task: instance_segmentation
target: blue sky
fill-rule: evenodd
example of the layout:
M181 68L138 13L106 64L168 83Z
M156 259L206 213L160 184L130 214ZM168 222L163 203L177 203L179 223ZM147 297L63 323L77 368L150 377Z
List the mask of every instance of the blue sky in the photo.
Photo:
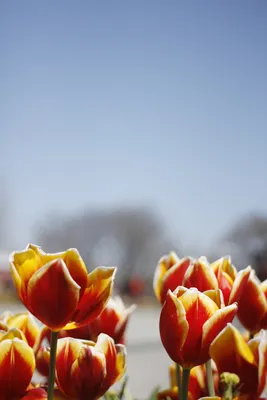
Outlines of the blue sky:
M31 239L32 226L51 211L73 212L84 207L111 207L129 204L150 205L165 219L171 232L184 244L193 243L204 248L225 232L228 226L245 213L252 211L267 212L267 45L267 2L263 0L209 1L160 1L156 0L116 1L19 1L1 2L0 45L1 57L0 72L0 170L9 190L12 234L12 244L22 247Z

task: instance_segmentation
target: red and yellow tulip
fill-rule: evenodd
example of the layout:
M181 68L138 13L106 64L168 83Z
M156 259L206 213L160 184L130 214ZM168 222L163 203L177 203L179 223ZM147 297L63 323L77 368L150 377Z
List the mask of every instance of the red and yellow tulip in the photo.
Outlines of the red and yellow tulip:
M60 332L60 337L68 336L81 339L88 340L96 341L100 333L104 333L108 335L113 339L116 344L125 344L125 331L131 314L137 306L133 305L128 308L126 308L122 300L119 296L115 297L110 299L102 313L94 320L90 323L79 328L73 330L69 330L65 332Z
M163 345L172 360L185 368L191 368L195 366L203 364L209 360L209 348L211 343L222 329L227 325L227 323L232 321L237 311L237 305L233 304L220 309L217 304L212 298L217 299L217 291L209 291L208 295L200 292L195 288L187 289L183 287L179 287L173 292L169 291L166 297L166 300L162 308L160 318L160 334Z
M219 373L228 372L236 374L240 379L240 386L239 390L241 395L251 395L250 399L258 399L264 389L266 382L267 360L267 343L264 331L254 337L255 338L246 343L240 332L231 324L229 323L219 334L212 343L210 347L210 354L217 366Z
M15 252L10 255L10 267L15 287L19 297L28 310L49 328L54 331L58 331L61 329L72 329L87 324L98 316L103 310L111 295L116 268L108 268L100 267L88 274L84 262L76 249L70 249L61 253L47 254L38 247L34 245L29 245L26 249L20 252Z
M24 334L19 330L15 328L6 331L0 331L0 400L14 400L19 398L23 395L31 381L35 367L35 362L34 353L31 347L27 343Z
M155 271L153 285L155 294L158 300L163 304L168 290L174 291L177 287L182 285L185 273L189 266L191 262L191 258L186 257L180 260L174 251L169 254L162 257L159 261Z
M64 338L59 340L56 361L56 381L59 388L65 395L71 399L87 400L96 399L102 396L115 382L121 378L125 371L125 347L122 345L115 345L114 340L105 334L100 334L96 343L87 341L83 341L71 338Z
M238 317L243 326L252 333L256 333L262 329L267 329L267 280L261 283L256 276L253 270L246 285L245 292L241 296L239 300Z
M163 304L168 290L174 291L179 286L183 286L189 288L194 287L203 292L211 290L221 289L225 305L229 305L238 302L246 286L251 270L250 266L238 272L232 264L230 257L224 257L210 264L205 256L195 260L189 257L179 259L175 253L171 252L168 256L163 256L160 260L156 269L154 277L154 291L159 301Z
M21 330L24 334L27 340L28 344L33 348L40 334L40 329L39 327L32 316L28 312L22 313L13 314L9 312L5 312L0 318L0 320L6 324L9 329L14 328Z
M222 257L210 265L217 279L219 288L223 294L224 302L226 305L231 304L238 302L244 291L246 287L251 271L251 266L238 272L232 263L230 257Z

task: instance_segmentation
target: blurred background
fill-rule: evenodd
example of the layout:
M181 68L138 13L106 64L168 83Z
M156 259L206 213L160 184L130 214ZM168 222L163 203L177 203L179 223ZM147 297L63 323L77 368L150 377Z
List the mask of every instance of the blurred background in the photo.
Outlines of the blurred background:
M6 305L14 296L7 259L10 251L23 248L30 242L41 245L46 252L54 252L77 246L89 269L99 265L118 265L116 291L140 305L129 328L130 343L129 364L134 383L145 373L135 368L134 357L138 357L136 338L156 329L155 337L147 336L147 342L156 344L149 359L151 364L158 348L158 310L153 307L152 279L158 258L174 249L178 255L206 256L211 260L230 254L238 269L253 264L262 280L267 278L267 45L267 4L265 0L207 1L152 0L122 1L17 1L0 1L0 88L0 275L2 303ZM151 376L151 384L166 378Z

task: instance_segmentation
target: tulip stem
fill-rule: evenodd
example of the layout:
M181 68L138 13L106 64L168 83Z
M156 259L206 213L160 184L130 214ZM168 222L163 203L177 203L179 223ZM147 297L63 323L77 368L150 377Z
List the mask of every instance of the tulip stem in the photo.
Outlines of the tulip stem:
M58 332L51 331L51 345L50 356L49 371L48 390L47 400L53 400L54 385L55 379L55 374L56 358L57 344L58 336Z
M180 400L187 400L188 398L188 387L190 375L190 369L186 368L183 368L182 381L182 386Z
M176 376L178 389L178 393L180 393L181 389L181 368L179 364L176 364Z
M210 358L206 363L205 365L206 367L207 382L208 388L209 396L215 396L215 393L214 384L212 371L211 360Z

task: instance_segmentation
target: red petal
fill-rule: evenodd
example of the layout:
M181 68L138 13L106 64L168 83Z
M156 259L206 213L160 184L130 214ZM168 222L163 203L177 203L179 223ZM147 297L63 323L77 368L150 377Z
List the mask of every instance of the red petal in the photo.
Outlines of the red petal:
M100 334L96 343L95 349L102 352L105 356L106 362L106 374L101 390L101 395L103 395L116 380L117 379L116 362L116 358L117 354L114 342L114 340L107 335L105 334Z
M234 281L232 289L229 300L229 304L231 304L235 302L239 302L240 297L242 296L244 291L246 290L246 286L251 272L251 267L246 267L248 268L239 271Z
M183 305L170 290L167 294L166 299L161 311L160 320L160 332L161 340L165 349L172 360L179 364L183 365L182 350L185 341L189 330L189 325L186 319L186 314Z
M48 263L35 273L30 280L27 289L27 305L31 312L42 322L52 330L59 330L69 322L71 317L77 306L80 294L80 288L72 278L65 264L61 259L57 259Z
M204 360L203 363L207 361L209 357L209 348L212 342L219 333L226 327L227 323L232 322L237 312L237 304L232 305L228 306L219 310L215 312L215 314L208 319L203 326L202 349L201 353Z
M83 346L81 341L69 338L64 339L59 339L58 342L56 361L56 380L59 387L64 393L71 397L75 395L75 394L71 379L71 372L73 365L74 361L79 357L80 351Z
M199 259L190 265L184 277L183 286L190 288L193 287L197 288L199 291L203 292L212 289L218 289L218 283L215 275L207 261L203 259Z
M108 268L100 267L92 271L88 276L87 288L86 288L72 317L73 322L64 327L64 329L70 329L87 324L97 317L103 310L111 296L115 274L116 272L116 268Z
M264 294L255 278L253 273L252 273L246 285L245 290L238 303L238 317L243 326L248 330L253 333L258 332L261 328L261 324L263 319L267 312L267 301Z
M12 399L22 395L27 388L32 378L35 367L35 362L33 350L22 340L16 338L12 340L3 340L0 344L0 381L1 395L3 399Z
M186 317L189 327L188 335L184 344L183 349L184 366L191 368L191 367L202 364L200 358L201 354L202 332L204 323L218 310L218 308L214 301L207 296L195 289L191 289L184 293L179 299L183 305L186 313Z
M80 400L94 400L97 398L99 398L106 374L106 367L105 358L104 354L96 350L94 347L85 346L81 349L78 360L74 362L71 374L71 380L76 394L75 398L77 398Z
M175 265L173 266L168 270L163 278L160 297L162 305L165 300L168 290L174 291L177 287L182 285L185 274L191 262L190 258L186 257L181 260Z

